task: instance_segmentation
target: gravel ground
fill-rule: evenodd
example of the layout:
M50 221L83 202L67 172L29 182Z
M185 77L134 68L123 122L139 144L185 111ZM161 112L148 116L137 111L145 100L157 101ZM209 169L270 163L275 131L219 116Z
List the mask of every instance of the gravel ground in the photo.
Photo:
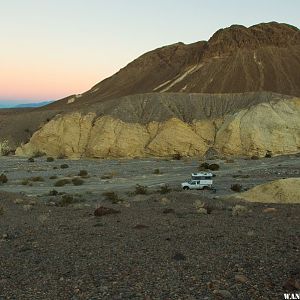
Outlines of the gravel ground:
M148 195L133 195L135 183L145 184L165 182L175 186L197 167L198 162L194 160L178 161L139 160L126 161L57 161L46 163L44 158L39 158L34 164L19 158L1 158L1 166L10 181L1 186L0 197L0 299L152 299L284 299L283 293L296 290L300 281L300 257L299 253L300 237L300 205L262 204L222 200L222 196L230 192L228 188L231 183L240 182L246 187L275 178L299 176L299 156L288 156L255 161L237 160L233 163L220 162L221 168L216 177L217 195L200 191L173 192L163 195L153 192L157 187L150 188ZM73 204L60 202L63 195L45 196L54 185L48 177L54 175L61 177L77 174L79 169L86 169L90 175L82 186L68 185L57 190L77 195ZM32 186L24 186L19 183L26 176L48 176L44 182L34 182ZM106 190L117 191L122 200L115 204L103 198L102 192ZM94 212L99 205L116 209L119 213L95 217ZM113 170L118 172L111 180L102 180L101 176ZM63 163L69 163L69 169L52 169ZM162 176L153 174L155 167L164 171ZM241 179L240 174L249 175Z
M300 275L299 247L300 243L300 205L271 205L276 211L264 212L264 208L271 207L260 204L243 204L246 208L238 215L232 215L235 203L222 200L201 200L212 210L210 214L198 213L193 203L201 198L194 193L172 192L165 197L157 194L132 196L132 201L114 205L108 202L101 202L107 207L117 209L119 213L98 217L94 216L95 204L89 203L79 206L72 205L63 207L45 205L37 199L25 198L15 194L1 193L1 204L4 210L0 218L0 299L209 299L220 299L228 297L234 299L283 299L283 293L287 290L282 286L290 279Z

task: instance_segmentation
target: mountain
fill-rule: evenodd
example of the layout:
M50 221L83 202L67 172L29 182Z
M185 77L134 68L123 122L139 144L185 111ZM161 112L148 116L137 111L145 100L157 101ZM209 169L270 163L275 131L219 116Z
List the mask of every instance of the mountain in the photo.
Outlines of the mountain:
M297 153L300 148L300 40L299 29L290 25L272 22L255 25L248 28L238 25L219 30L208 40L187 45L179 43L154 50L141 56L112 76L102 81L83 94L70 96L39 108L12 111L0 110L0 145L7 145L19 155L31 156L36 152L43 152L53 156L65 155L72 158L91 157L125 157L166 156L176 154L191 156L204 156L210 153L217 153L221 155L264 156L269 150L274 154Z
M255 25L248 28L240 25L233 25L228 28L218 30L209 40L186 45L179 43L163 47L149 52L141 56L112 76L95 85L88 91L79 95L73 95L55 103L53 106L57 107L72 106L79 107L115 98L119 98L127 95L156 92L160 93L171 92L198 93L240 93L245 92L268 91L289 95L300 96L300 30L290 25L273 22Z
M43 102L27 103L17 104L19 105L14 106L14 108L19 108L34 107L40 107L45 106L53 102L54 101L43 101Z

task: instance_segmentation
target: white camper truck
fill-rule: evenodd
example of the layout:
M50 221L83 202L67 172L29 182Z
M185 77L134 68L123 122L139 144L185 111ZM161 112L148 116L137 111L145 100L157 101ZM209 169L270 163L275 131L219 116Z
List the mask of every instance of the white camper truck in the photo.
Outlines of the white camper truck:
M191 179L186 181L186 182L181 183L181 185L184 190L195 189L212 189L213 185L213 182L212 177L214 176L212 173L208 172L200 172L198 173L192 173L191 178Z

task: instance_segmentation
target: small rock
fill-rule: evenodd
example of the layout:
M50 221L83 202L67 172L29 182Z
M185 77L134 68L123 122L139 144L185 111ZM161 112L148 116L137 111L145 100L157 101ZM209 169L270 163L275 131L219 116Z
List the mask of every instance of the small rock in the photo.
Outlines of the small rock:
M166 205L170 203L171 202L168 198L164 197L160 199L160 203L164 205Z
M242 283L246 283L248 280L248 278L244 275L240 274L236 274L238 275L235 275L235 280L238 282Z
M174 209L168 208L167 208L163 210L164 215L165 214L174 213L175 212Z
M9 237L7 233L3 233L5 234L2 234L2 238L3 240L7 240Z
M142 224L138 224L133 227L135 229L144 229L149 227L149 226Z
M251 230L247 232L247 235L250 236L254 236L255 234L256 233L252 230Z
M290 278L283 284L283 288L286 290L291 290L289 291L298 290L300 289L300 278Z
M202 214L208 214L208 212L206 208L201 207L197 209L197 213Z
M232 294L229 291L225 290L214 290L213 293L215 295L218 297L225 298L223 299L228 299L232 298Z
M178 252L176 253L175 254L172 258L173 259L178 261L181 260L185 260L186 259L185 255L181 254L183 253Z
M30 200L29 203L29 205L33 205L32 206L36 205L36 201L34 200Z
M240 205L235 205L232 209L232 215L235 216L240 216L246 214L248 212L248 208L246 206Z
M102 206L98 207L94 212L94 215L97 216L102 216L107 215L120 213L120 211L116 210L115 209Z
M20 198L18 198L14 200L14 203L17 204L23 204L24 202L24 200Z
M23 209L26 211L29 211L33 209L33 206L29 204L25 204L27 205L23 205Z
M275 208L268 207L270 208L266 208L262 211L265 213L272 213L277 211L277 209Z

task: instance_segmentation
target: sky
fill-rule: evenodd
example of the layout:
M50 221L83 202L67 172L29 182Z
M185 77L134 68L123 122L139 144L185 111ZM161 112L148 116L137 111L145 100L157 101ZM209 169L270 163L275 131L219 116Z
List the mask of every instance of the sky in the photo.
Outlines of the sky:
M300 28L300 0L254 0L248 1L238 0L184 0L109 0L0 0L0 30L1 34L0 59L0 103L24 103L59 99L72 94L82 93L105 78L112 75L131 61L146 52L162 46L179 42L189 43L208 39L216 30L235 24L249 26L262 22L274 21L288 23Z

